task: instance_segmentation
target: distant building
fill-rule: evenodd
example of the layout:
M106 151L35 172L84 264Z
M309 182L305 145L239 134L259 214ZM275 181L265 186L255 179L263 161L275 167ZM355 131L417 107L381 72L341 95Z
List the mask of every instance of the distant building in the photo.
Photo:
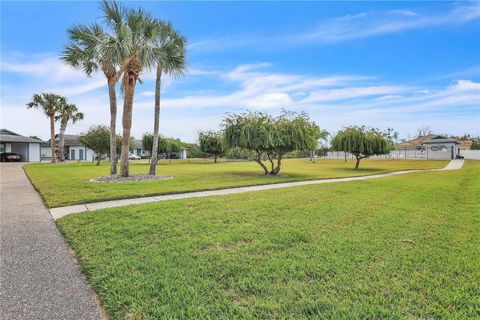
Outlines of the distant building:
M145 158L150 157L150 153L148 150L144 150L142 144L142 140L135 139L134 146L133 154L134 154L143 158ZM171 155L174 155L176 158L181 159L187 159L187 149L185 148L181 148L179 152L172 152Z
M142 144L142 140L140 140L136 139L134 142L134 149L132 153L143 158L149 157L149 153L148 151L143 149Z
M94 161L96 156L94 151L84 146L79 140L80 136L78 135L69 135L65 134L64 137L64 151L66 160L73 160ZM42 159L51 159L52 156L51 151L50 140L43 143L41 147L41 155ZM56 146L58 149L59 142L58 135L55 135L55 142Z
M458 148L461 150L471 150L472 144L473 146L473 142L472 140L464 139L460 139L462 140L457 140L459 143Z
M404 152L407 154L413 151L423 158L434 160L444 160L455 159L459 153L459 148L460 142L442 135L429 134L431 135L424 136L397 144L395 148L397 151Z
M424 149L423 142L429 140L430 140L438 136L439 135L431 134L424 136L418 137L414 139L406 141L404 141L396 145L395 149L406 150L419 150Z
M41 162L41 148L40 146L43 141L21 135L12 131L5 129L0 129L0 153L9 152L15 153L21 156L21 161L28 162Z

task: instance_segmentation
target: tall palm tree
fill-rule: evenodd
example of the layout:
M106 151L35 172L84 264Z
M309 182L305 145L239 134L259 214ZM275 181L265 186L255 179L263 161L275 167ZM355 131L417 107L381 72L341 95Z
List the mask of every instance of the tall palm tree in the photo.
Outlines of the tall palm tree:
M116 92L115 87L123 73L127 68L129 61L126 48L128 38L125 34L123 28L127 14L127 10L117 2L113 1L103 1L101 4L101 9L103 13L103 19L109 31L104 30L99 24L85 25L78 25L71 28L68 31L70 42L65 48L61 56L62 60L73 67L82 69L89 76L94 72L98 70L102 71L107 81L110 107L110 174L117 174L116 129L117 105Z
M56 164L55 143L55 116L61 106L66 103L65 98L59 95L51 93L43 93L39 94L34 94L31 102L26 105L28 109L33 108L41 109L44 113L50 120L50 138L52 158L51 162Z
M156 54L154 54L157 66L156 71L155 101L154 110L154 119L153 144L149 174L154 176L156 173L156 166L158 159L159 120L160 114L161 77L162 79L162 74L167 74L175 78L184 75L186 70L185 55L185 49L186 39L174 30L171 24L158 21L157 24L158 29L157 36L153 44L155 46Z
M155 57L156 51L152 45L153 40L157 38L158 30L157 23L149 14L141 9L136 10L132 10L127 13L126 22L122 29L126 39L126 53L124 56L128 64L122 78L122 88L124 95L124 104L122 122L123 129L121 154L120 158L121 176L126 177L129 175L129 159L131 132L133 101L137 79L141 83L139 78L143 69L151 69L156 60Z
M63 163L65 159L64 150L64 136L67 125L70 120L72 124L80 120L84 120L84 115L82 112L78 112L78 109L75 104L71 104L67 103L66 98L64 102L60 105L57 111L58 114L55 117L55 121L60 121L59 142L59 156L60 154L59 161Z

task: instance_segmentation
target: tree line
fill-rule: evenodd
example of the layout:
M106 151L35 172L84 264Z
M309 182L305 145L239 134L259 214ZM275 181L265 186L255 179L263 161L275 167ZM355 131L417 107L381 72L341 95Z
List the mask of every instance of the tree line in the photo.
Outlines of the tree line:
M211 155L216 159L230 150L246 151L250 160L255 161L262 169L265 175L276 175L280 172L285 155L294 151L309 151L311 155L319 147L319 141L326 138L328 132L319 128L304 112L298 113L291 111L284 110L279 116L275 117L262 112L248 112L236 114L228 114L224 119L218 132L214 131L201 132L199 136L200 150ZM368 128L364 126L350 126L339 131L332 139L332 146L334 150L352 153L356 158L355 169L359 169L360 160L375 155L385 154L393 150L394 140L399 135L392 128L382 132L375 128Z

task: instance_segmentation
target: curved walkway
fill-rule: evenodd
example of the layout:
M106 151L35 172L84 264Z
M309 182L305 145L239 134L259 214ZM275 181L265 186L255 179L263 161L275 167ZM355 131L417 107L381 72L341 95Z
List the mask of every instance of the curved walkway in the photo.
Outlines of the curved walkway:
M0 196L1 200L0 213L0 319L10 320L23 319L75 320L82 319L102 319L94 301L93 295L80 272L73 256L39 195L34 189L23 171L21 163L0 163Z
M421 170L406 170L380 174L355 177L340 178L303 181L271 184L232 188L207 191L202 191L176 194L164 195L145 197L90 203L85 204L54 208L50 209L50 213L54 219L58 219L66 215L74 213L97 210L98 209L110 208L129 205L173 200L191 198L224 195L244 193L247 192L286 188L290 187L310 185L341 182L361 180L368 180L408 173L420 171L432 171L453 170L462 169L465 160L451 160L447 166L441 169Z

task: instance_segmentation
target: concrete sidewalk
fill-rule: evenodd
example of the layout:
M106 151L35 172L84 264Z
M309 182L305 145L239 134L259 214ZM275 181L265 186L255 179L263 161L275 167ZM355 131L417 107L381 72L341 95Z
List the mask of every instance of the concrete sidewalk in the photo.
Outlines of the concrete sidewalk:
M50 213L54 219L58 219L66 215L74 213L97 210L99 209L110 208L129 205L173 200L200 197L235 194L258 191L301 186L317 184L321 184L374 179L402 174L421 171L432 171L453 170L462 169L464 162L463 160L452 160L446 167L441 169L421 170L407 170L366 176L342 178L316 180L292 182L242 187L223 189L208 191L202 191L176 194L145 197L90 203L85 204L54 208L50 209Z
M57 228L49 212L44 205L41 198L31 185L22 168L22 163L0 163L0 280L0 320L31 319L66 320L101 319L100 313L94 301L92 293L82 275L71 252Z

